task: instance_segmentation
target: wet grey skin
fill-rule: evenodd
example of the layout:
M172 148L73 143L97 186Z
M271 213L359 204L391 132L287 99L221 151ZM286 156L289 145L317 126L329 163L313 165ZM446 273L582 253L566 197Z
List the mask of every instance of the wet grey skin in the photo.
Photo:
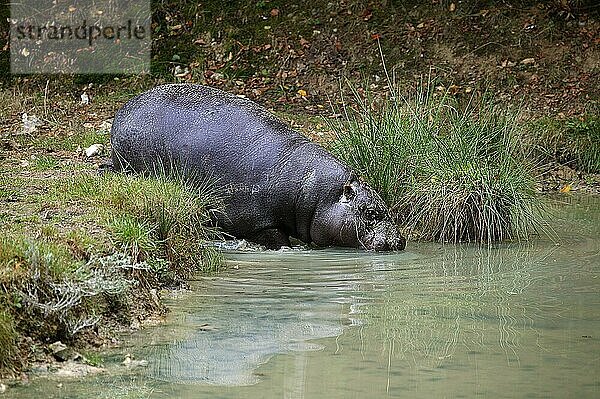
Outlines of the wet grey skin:
M227 233L274 249L290 245L290 237L321 247L335 246L359 248L378 251L401 250L405 248L405 240L398 231L382 198L347 167L324 149L287 126L261 106L249 100L209 87L192 84L169 84L159 86L128 101L116 114L111 131L112 163L115 170L143 173L174 168L188 178L199 182L208 176L216 179L216 184L225 194L225 212L215 213L214 222Z

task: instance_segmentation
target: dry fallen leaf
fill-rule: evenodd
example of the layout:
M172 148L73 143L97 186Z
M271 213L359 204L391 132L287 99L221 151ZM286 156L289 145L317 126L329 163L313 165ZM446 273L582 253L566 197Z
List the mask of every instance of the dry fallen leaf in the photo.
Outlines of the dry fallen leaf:
M570 192L572 188L572 184L569 183L562 187L560 190L561 193L568 193Z
M511 61L507 59L508 60L504 60L501 64L501 68L508 68L512 67L516 65L516 63Z
M453 95L455 95L460 92L461 88L462 87L454 84L452 84L448 89L449 92Z
M310 46L310 42L307 40L301 37L300 40L300 42L301 46L305 47L309 47Z

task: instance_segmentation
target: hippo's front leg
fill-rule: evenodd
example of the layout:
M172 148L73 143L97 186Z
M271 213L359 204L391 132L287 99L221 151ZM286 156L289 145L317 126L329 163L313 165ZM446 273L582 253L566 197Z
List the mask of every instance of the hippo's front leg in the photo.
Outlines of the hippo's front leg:
M269 249L278 249L284 246L292 247L289 240L289 236L280 230L275 228L270 229L264 229L247 238L251 241L259 244L264 246Z

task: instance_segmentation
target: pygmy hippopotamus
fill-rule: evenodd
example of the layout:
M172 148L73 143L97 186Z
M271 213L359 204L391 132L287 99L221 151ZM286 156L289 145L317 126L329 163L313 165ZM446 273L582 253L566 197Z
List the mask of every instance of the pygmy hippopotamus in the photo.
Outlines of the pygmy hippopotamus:
M405 249L405 240L398 231L383 200L368 184L358 178L350 169L320 146L293 130L256 103L214 88L193 84L169 84L156 87L128 101L116 114L111 131L112 161L116 171L152 172L170 165L193 180L212 176L225 194L225 210L214 215L216 224L231 235L273 248L290 245L289 237L293 237L308 244L362 248L379 251Z

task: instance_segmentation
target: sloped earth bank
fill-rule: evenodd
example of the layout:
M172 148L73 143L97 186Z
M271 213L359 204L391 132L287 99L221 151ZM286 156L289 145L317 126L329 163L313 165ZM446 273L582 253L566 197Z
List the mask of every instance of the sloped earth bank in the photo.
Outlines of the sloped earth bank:
M366 79L380 87L386 84L386 77L381 67L383 54L390 76L403 86L412 87L425 75L429 75L458 96L468 96L477 91L489 91L505 102L520 102L531 113L567 116L597 109L598 104L600 61L599 9L595 2L519 2L433 1L429 2L353 1L332 2L267 1L263 2L232 2L228 7L205 5L201 6L175 7L167 1L157 13L156 57L164 62L157 66L158 71L176 73L181 81L191 80L224 87L275 106L295 106L310 112L327 112L328 101L339 89L339 77Z

